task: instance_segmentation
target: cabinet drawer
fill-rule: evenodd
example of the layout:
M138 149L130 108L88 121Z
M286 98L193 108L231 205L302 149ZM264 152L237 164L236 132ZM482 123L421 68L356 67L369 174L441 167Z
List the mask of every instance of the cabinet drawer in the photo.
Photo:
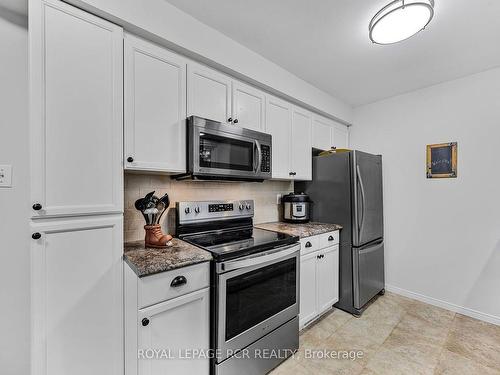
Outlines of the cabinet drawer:
M309 236L311 237L307 237L300 240L301 245L301 249L300 251L301 255L303 255L308 254L317 250L320 248L320 240L319 236Z
M334 231L332 232L324 233L319 236L320 238L320 248L324 248L335 245L339 243L339 231Z
M178 269L140 278L138 282L138 307L142 308L183 295L209 286L210 281L209 274L209 262L205 262L196 265L184 267Z

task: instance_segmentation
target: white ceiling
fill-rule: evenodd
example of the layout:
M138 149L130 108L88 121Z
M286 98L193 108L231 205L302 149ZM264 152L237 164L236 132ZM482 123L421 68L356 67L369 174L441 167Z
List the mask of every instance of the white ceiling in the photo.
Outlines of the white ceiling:
M368 38L368 24L372 16L390 0L166 0L173 5L281 66L314 85L354 106L360 105L495 67L500 65L500 0L436 0L435 17L426 30L403 42L387 46L373 45Z

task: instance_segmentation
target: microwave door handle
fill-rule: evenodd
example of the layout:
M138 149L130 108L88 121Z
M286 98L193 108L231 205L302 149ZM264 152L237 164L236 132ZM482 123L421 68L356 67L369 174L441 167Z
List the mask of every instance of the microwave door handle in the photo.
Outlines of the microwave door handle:
M258 173L260 170L262 162L262 152L260 142L257 140L254 141L254 142L257 149L257 153L258 157L257 165L255 169L255 173Z

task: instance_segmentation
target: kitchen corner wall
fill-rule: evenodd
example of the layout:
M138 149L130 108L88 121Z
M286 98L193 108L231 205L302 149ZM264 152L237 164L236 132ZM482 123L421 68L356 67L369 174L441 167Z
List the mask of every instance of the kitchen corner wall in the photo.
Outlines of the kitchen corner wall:
M286 194L293 191L293 182L285 181L266 181L262 183L244 182L223 182L181 181L171 180L169 176L128 173L125 176L125 201L124 234L126 242L144 239L144 220L140 212L135 209L134 204L135 200L154 190L158 196L168 193L171 202L170 207L162 219L162 226L165 232L172 233L175 228L175 202L182 201L223 200L253 199L255 203L255 210L254 223L260 223L280 220L280 206L276 204L277 194Z
M383 155L386 268L386 288L482 319L500 324L500 201L499 196L500 176L498 167L500 143L500 67L361 107L355 109L355 121L351 131L351 145L367 152L379 153ZM426 179L426 144L458 141L458 178L444 179Z

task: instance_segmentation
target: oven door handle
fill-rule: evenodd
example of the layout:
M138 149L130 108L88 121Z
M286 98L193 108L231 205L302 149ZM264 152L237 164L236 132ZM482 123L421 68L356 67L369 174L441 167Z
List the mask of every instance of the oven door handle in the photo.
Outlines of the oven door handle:
M286 247L277 249L271 252L265 252L263 256L262 254L244 257L233 261L224 262L217 264L217 271L222 272L230 271L245 268L251 267L259 265L273 261L278 261L283 258L285 258L296 252L300 249L300 244L297 243Z

